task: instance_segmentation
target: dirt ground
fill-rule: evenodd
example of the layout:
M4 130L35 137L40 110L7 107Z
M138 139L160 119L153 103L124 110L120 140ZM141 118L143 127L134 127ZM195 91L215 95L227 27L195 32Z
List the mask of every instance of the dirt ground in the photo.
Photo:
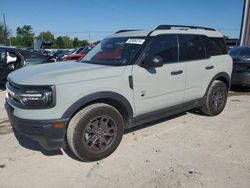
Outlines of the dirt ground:
M50 152L45 151L35 142L25 137L13 132L3 107L5 91L0 92L0 188L7 188L16 187L20 188L35 187L47 188L90 187L139 187L147 188L158 187L171 188L178 187L197 188L195 187L228 188L246 188L250 187L250 95L248 91L243 91L231 92L225 111L217 117L208 117L192 112L183 113L173 117L157 122L142 126L125 134L119 147L112 155L105 159L97 162L89 163L77 161L62 150Z

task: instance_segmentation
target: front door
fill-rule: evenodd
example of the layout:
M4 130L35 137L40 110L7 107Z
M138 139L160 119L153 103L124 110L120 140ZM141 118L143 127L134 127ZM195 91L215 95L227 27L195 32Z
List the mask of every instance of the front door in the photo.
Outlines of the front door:
M135 102L136 116L139 115L163 109L177 105L182 103L184 98L185 84L185 63L178 63L178 44L177 35L168 34L170 35L161 35L154 38L144 52L148 55L152 55L159 56L163 59L164 63L163 67L153 67L148 69L141 67L137 65L134 65L132 71L134 86L134 94Z

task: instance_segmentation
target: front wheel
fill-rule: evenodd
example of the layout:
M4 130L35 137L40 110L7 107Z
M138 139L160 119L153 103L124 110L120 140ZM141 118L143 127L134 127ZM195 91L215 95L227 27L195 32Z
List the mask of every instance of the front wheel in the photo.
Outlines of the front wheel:
M84 161L96 161L104 158L110 155L119 145L123 135L124 124L123 119L121 115L118 110L111 106L103 103L96 103L98 104L93 104L79 111L71 120L68 127L67 134L67 138L68 144L73 153L80 159Z
M7 70L8 74L14 71L15 69L16 71L16 64L14 63L10 63L8 64L7 65Z
M228 90L224 82L215 80L212 84L208 91L205 102L204 103L201 110L202 110L203 113L210 116L214 116L219 114L224 110L227 100Z

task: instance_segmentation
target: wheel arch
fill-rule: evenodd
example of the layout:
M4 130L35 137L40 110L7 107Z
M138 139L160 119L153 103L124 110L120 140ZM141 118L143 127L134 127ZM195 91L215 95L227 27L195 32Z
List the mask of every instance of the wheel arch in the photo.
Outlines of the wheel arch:
M89 105L96 103L104 103L112 106L118 110L120 112L124 119L126 121L131 118L133 117L133 111L132 107L130 103L125 97L120 94L113 92L98 92L86 96L80 99L75 102L66 110L62 116L62 118L70 118L70 119L80 110Z
M209 84L206 91L205 96L206 98L209 89L214 81L216 80L221 81L225 83L228 90L229 92L231 85L231 80L229 74L225 72L221 72L217 74L212 78L212 79Z

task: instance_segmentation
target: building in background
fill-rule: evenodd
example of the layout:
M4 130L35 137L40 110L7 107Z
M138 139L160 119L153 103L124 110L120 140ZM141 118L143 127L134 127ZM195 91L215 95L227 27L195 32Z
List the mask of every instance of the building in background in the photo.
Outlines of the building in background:
M250 0L245 0L244 5L242 21L241 31L240 38L240 45L250 45Z

